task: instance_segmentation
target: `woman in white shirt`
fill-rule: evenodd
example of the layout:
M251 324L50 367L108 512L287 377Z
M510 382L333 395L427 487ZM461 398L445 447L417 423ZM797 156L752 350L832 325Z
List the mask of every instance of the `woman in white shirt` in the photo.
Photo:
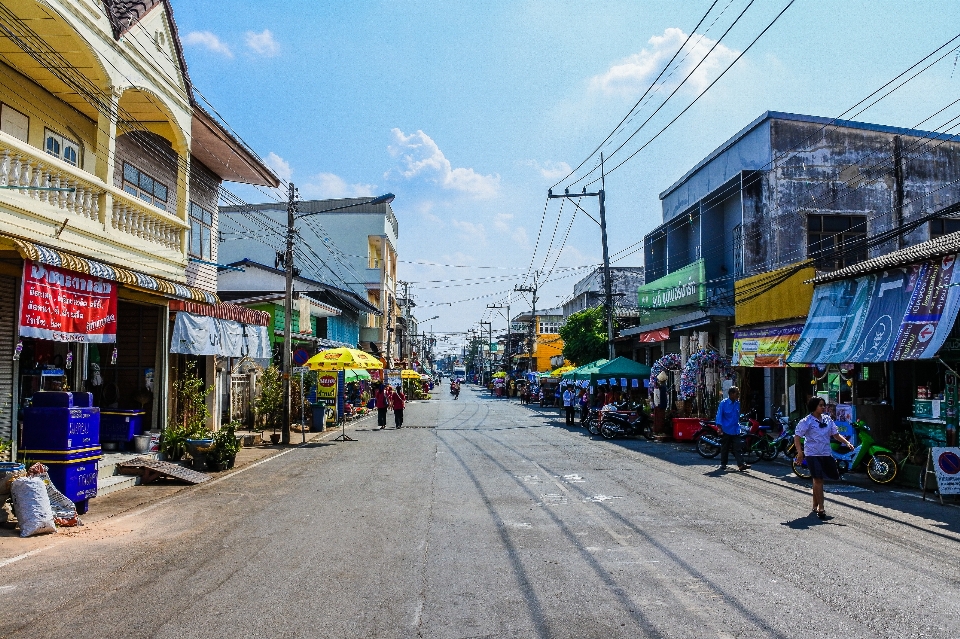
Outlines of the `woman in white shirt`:
M805 460L810 471L813 484L813 512L821 519L827 519L824 507L824 498L823 481L825 477L834 480L839 480L839 474L830 444L832 438L851 448L852 444L839 433L835 424L828 415L824 415L826 404L822 398L814 397L808 401L807 408L811 412L796 425L794 440L798 453L796 461L799 465Z

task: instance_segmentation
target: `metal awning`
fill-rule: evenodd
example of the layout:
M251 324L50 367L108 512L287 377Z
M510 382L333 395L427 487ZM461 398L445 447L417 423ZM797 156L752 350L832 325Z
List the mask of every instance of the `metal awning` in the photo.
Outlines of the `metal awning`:
M58 267L121 283L128 286L145 290L169 297L219 305L220 301L216 294L131 270L105 264L101 262L67 253L17 238L11 238L22 258L50 266Z

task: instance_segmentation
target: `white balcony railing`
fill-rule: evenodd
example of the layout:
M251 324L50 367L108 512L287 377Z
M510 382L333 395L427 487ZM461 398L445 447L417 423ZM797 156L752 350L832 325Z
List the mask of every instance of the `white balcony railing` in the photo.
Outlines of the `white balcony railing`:
M182 253L181 231L188 226L180 219L110 185L104 184L99 178L20 141L0 131L0 186L19 186L19 189L3 189L7 193L15 193L65 213L103 226L103 231L112 230ZM101 206L102 196L108 193L113 197L112 211L102 215ZM43 188L73 188L73 192L39 190ZM42 213L44 207L36 207Z

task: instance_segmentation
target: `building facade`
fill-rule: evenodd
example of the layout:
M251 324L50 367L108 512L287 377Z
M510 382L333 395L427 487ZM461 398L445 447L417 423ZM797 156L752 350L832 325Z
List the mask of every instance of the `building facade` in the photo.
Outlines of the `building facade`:
M399 347L395 332L402 313L397 294L397 260L398 222L389 203L377 204L363 204L368 198L302 201L298 205L299 215L298 230L301 243L308 246L294 260L300 268L310 263L322 262L323 268L314 270L313 279L356 292L379 310L380 314L368 314L364 325L360 327L360 348L375 354L399 358ZM219 261L226 263L249 259L262 264L281 264L284 247L282 233L274 241L273 247L264 244L260 239L242 238L223 243ZM252 208L271 221L279 229L286 228L286 206L275 202L244 207L220 207L220 215L243 215Z
M192 220L199 215L214 229L217 194L223 180L277 186L278 180L257 157L196 103L169 2L159 0L139 2L25 1L2 6L0 24L9 36L0 57L0 230L0 292L8 301L0 320L0 437L16 439L16 413L36 391L55 386L92 391L97 406L143 410L146 428L163 428L169 411L171 300L212 305L217 303L215 280L206 264L216 258L213 250L194 258ZM108 327L116 335L88 335L58 332L64 322L51 320L47 337L36 337L44 331L25 330L17 316L24 277L54 272L60 283L90 284L117 297L115 310L87 331ZM50 372L63 372L54 383Z
M645 284L638 289L639 325L620 334L635 340L649 361L666 352L681 352L682 341L689 338L731 356L738 332L753 346L762 338L789 344L790 331L798 332L811 296L810 274L835 270L960 229L951 206L960 199L960 138L925 131L767 111L710 154L661 194L662 223L644 237ZM757 365L742 373L762 413L777 405L793 404L784 389L802 386L781 362L775 365Z

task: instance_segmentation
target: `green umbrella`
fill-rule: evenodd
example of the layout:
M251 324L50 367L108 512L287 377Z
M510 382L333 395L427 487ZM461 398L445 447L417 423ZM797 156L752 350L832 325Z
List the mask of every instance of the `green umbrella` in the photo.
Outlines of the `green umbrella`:
M563 380L587 380L591 378L591 374L596 373L600 366L607 364L609 360L605 359L601 359L585 364L563 375Z
M367 381L371 380L370 374L364 369L345 369L345 382L355 382L363 380Z

